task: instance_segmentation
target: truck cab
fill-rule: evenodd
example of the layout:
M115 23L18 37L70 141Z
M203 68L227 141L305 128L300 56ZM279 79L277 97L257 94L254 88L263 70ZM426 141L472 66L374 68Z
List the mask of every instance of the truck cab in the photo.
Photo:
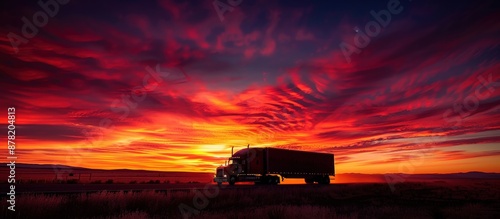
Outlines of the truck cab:
M216 168L216 174L213 181L220 185L224 182L228 182L230 185L234 185L237 182L253 182L256 184L278 184L285 179L278 174L268 173L264 168L264 148L251 148L247 147L248 148L240 150L233 154L233 149L230 156L224 166L220 166Z
M214 180L218 185L220 185L224 182L229 182L229 184L233 185L236 181L237 180L239 175L245 173L244 169L246 169L247 162L243 159L242 161L242 158L237 156L233 156L228 159L227 165L222 165L216 168L216 174Z

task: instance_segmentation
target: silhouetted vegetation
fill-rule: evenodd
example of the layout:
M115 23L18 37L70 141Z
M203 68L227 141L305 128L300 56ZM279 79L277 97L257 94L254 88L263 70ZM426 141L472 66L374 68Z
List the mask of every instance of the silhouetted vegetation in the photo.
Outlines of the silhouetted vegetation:
M500 190L498 180L465 184L456 184L439 182L435 183L404 183L396 185L396 189L393 193L387 184L336 184L328 186L315 185L285 186L252 186L221 189L216 197L208 198L208 205L191 218L313 218L500 218ZM187 190L174 190L165 192L146 191L140 192L114 192L87 193L68 195L38 194L19 194L16 198L16 212L7 211L6 202L2 202L1 206L3 215L7 218L183 218L178 207L181 203L194 208L193 202L194 192Z
M66 180L66 183L69 184L78 184L79 182L79 180L77 179L70 179Z

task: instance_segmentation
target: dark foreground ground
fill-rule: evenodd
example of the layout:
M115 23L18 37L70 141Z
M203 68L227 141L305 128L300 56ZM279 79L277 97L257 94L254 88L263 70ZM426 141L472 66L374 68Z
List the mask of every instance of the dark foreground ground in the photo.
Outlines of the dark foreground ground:
M500 181L483 181L475 180L467 182L443 182L403 183L397 184L393 192L386 183L354 184L335 184L327 186L313 185L241 186L220 188L211 186L198 185L195 189L153 190L85 192L68 194L40 193L33 194L27 193L16 195L16 212L7 211L8 204L2 195L0 218L218 218L302 218L494 218L500 218Z

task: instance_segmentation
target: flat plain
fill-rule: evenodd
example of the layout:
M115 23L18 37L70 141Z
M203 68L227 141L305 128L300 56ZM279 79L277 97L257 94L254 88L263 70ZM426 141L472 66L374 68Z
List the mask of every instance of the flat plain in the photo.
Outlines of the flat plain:
M165 189L157 190L153 189L109 191L62 193L23 193L16 196L16 212L7 211L8 202L2 201L0 205L2 218L293 218L435 218L500 218L500 180L454 180L454 181L410 182L396 184L393 192L386 183L358 183L323 185L289 185L267 186L241 185L220 188L215 185L195 184L193 188L179 189L166 189L175 186L162 184Z

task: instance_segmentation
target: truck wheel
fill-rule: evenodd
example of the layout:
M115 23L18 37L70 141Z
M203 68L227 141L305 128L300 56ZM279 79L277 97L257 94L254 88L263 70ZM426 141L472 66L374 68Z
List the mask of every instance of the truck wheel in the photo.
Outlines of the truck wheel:
M305 178L306 185L307 184L313 184L314 183L314 179L312 178Z
M229 185L234 185L236 182L236 177L235 176L231 176L229 179Z
M325 176L325 184L328 185L330 184L330 177L329 176Z
M330 184L330 180L329 176L324 176L319 180L319 184L323 184L326 185Z
M281 182L280 181L279 177L275 176L271 176L273 177L269 177L269 179L268 184L273 185L277 185Z

